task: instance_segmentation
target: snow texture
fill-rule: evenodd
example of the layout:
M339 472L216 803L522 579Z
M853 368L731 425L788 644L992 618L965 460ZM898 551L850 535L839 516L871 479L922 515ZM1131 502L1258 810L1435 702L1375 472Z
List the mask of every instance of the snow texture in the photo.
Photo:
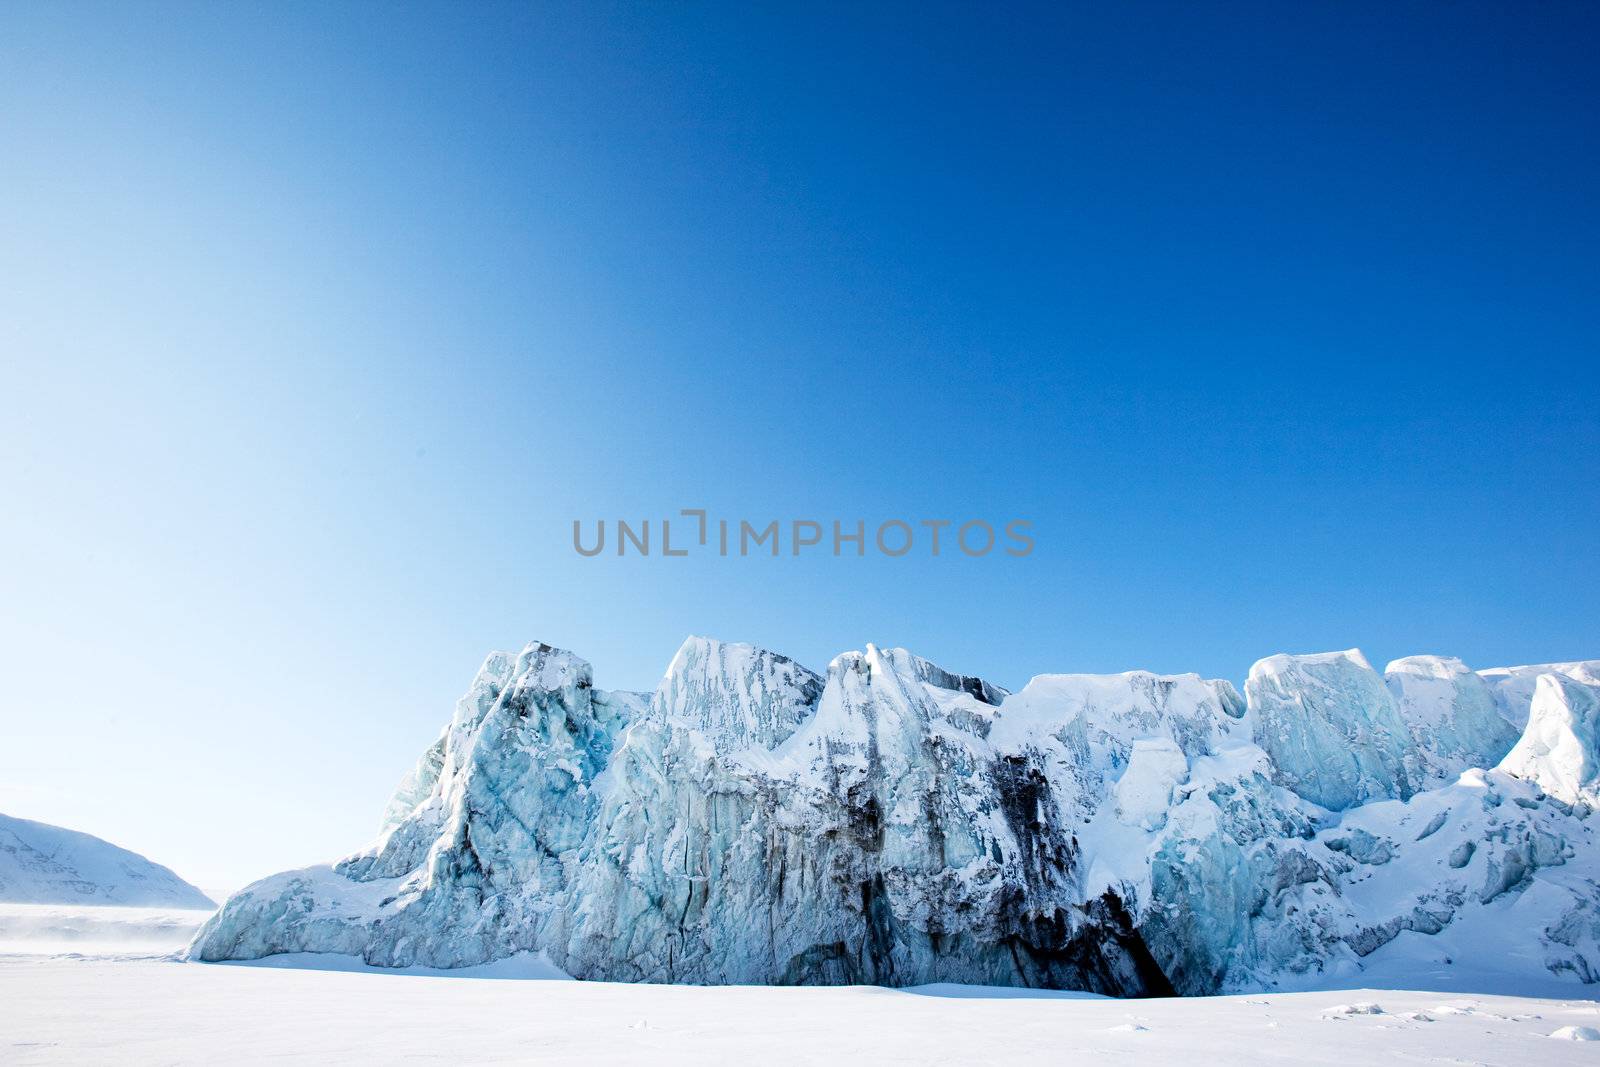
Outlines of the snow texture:
M1380 677L1358 651L1266 658L1252 667L1243 698L1229 682L1148 674L1038 676L1017 692L942 669L900 648L841 654L822 676L762 649L691 637L652 696L595 689L585 661L543 644L489 656L445 730L395 792L376 842L335 864L274 875L240 891L198 932L190 954L206 962L332 952L383 968L462 968L533 955L578 978L632 982L1009 986L1133 995L1343 987L1424 977L1432 988L1579 989L1600 979L1600 867L1590 814L1600 804L1596 733L1600 686L1588 664L1475 673L1441 656L1399 659Z
M1242 1063L1324 1065L1426 1063L1545 1067L1590 1064L1600 1010L1593 1001L1372 990L1127 1001L1072 994L943 985L907 989L714 987L502 980L507 970L496 966L460 977L137 961L0 959L0 1061L25 1067L60 1064L426 1064L828 1064L963 1065L1136 1063L1150 1067L1234 1067ZM1324 1009L1364 1002L1379 1010L1344 1014Z

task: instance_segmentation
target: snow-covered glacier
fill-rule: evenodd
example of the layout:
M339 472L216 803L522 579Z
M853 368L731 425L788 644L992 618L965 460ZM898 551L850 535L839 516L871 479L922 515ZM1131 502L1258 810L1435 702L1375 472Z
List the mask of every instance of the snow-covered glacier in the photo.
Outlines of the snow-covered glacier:
M308 951L354 954L377 966L462 967L535 951L578 978L683 983L966 983L1073 988L1130 996L1303 987L1402 968L1469 967L1517 981L1600 981L1600 853L1590 816L1600 804L1600 661L1474 671L1444 656L1406 657L1378 674L1358 651L1269 657L1254 665L1244 688L1192 675L1043 675L1014 693L894 648L843 653L820 676L781 654L695 637L679 650L654 694L598 690L585 660L541 643L488 657L442 733L398 787L372 845L334 864L274 875L238 892L198 933L190 954L212 962Z

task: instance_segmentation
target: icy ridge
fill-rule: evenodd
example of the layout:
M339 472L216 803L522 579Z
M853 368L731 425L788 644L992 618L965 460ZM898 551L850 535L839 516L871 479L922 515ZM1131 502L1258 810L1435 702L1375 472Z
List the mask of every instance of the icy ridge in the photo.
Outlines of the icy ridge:
M788 658L750 646L690 637L652 696L595 690L587 662L541 643L488 657L445 730L395 792L377 842L334 865L272 876L235 895L196 937L191 954L207 961L306 951L352 953L377 966L464 967L536 951L578 978L706 983L973 983L1082 989L1128 995L1286 987L1465 954L1517 931L1526 943L1495 958L1580 982L1600 978L1600 868L1588 815L1600 802L1600 684L1582 663L1541 669L1525 687L1518 669L1477 673L1446 657L1406 657L1377 674L1358 651L1266 658L1253 667L1244 689L1194 675L1040 675L1015 693L894 648L844 652L819 676Z

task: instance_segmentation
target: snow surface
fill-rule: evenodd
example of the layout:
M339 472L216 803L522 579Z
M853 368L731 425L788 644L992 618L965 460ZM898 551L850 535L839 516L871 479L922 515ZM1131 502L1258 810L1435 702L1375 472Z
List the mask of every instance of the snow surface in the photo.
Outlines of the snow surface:
M213 910L69 905L0 903L0 955L51 955L67 953L101 955L176 953L185 947Z
M18 903L91 904L212 909L215 905L208 897L166 867L91 835L42 823L0 814L0 901Z
M1066 993L942 986L896 990L873 987L702 987L559 981L515 981L178 962L0 958L0 1060L9 1064L332 1063L833 1064L972 1064L1134 1062L1155 1067L1286 1063L1348 1067L1352 1063L1407 1062L1558 1065L1596 1062L1586 1044L1600 1024L1600 1007L1592 1001L1371 990L1126 1001Z

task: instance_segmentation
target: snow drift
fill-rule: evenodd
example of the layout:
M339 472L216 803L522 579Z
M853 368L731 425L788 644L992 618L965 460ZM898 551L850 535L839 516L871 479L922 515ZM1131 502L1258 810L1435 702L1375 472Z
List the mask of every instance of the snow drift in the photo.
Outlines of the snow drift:
M1474 672L1444 657L1409 657L1378 675L1358 651L1268 658L1252 668L1243 697L1229 682L1149 674L1039 676L1016 694L896 649L844 653L819 676L782 655L691 637L653 695L596 690L587 662L543 644L489 656L446 728L395 792L376 842L335 864L272 876L236 894L196 935L192 956L214 961L303 952L352 953L377 966L464 967L535 951L578 978L652 982L915 985L946 982L1081 989L1127 996L1360 983L1362 973L1429 963L1476 968L1507 980L1600 980L1600 864L1589 815L1600 802L1596 736L1600 681L1595 662Z

